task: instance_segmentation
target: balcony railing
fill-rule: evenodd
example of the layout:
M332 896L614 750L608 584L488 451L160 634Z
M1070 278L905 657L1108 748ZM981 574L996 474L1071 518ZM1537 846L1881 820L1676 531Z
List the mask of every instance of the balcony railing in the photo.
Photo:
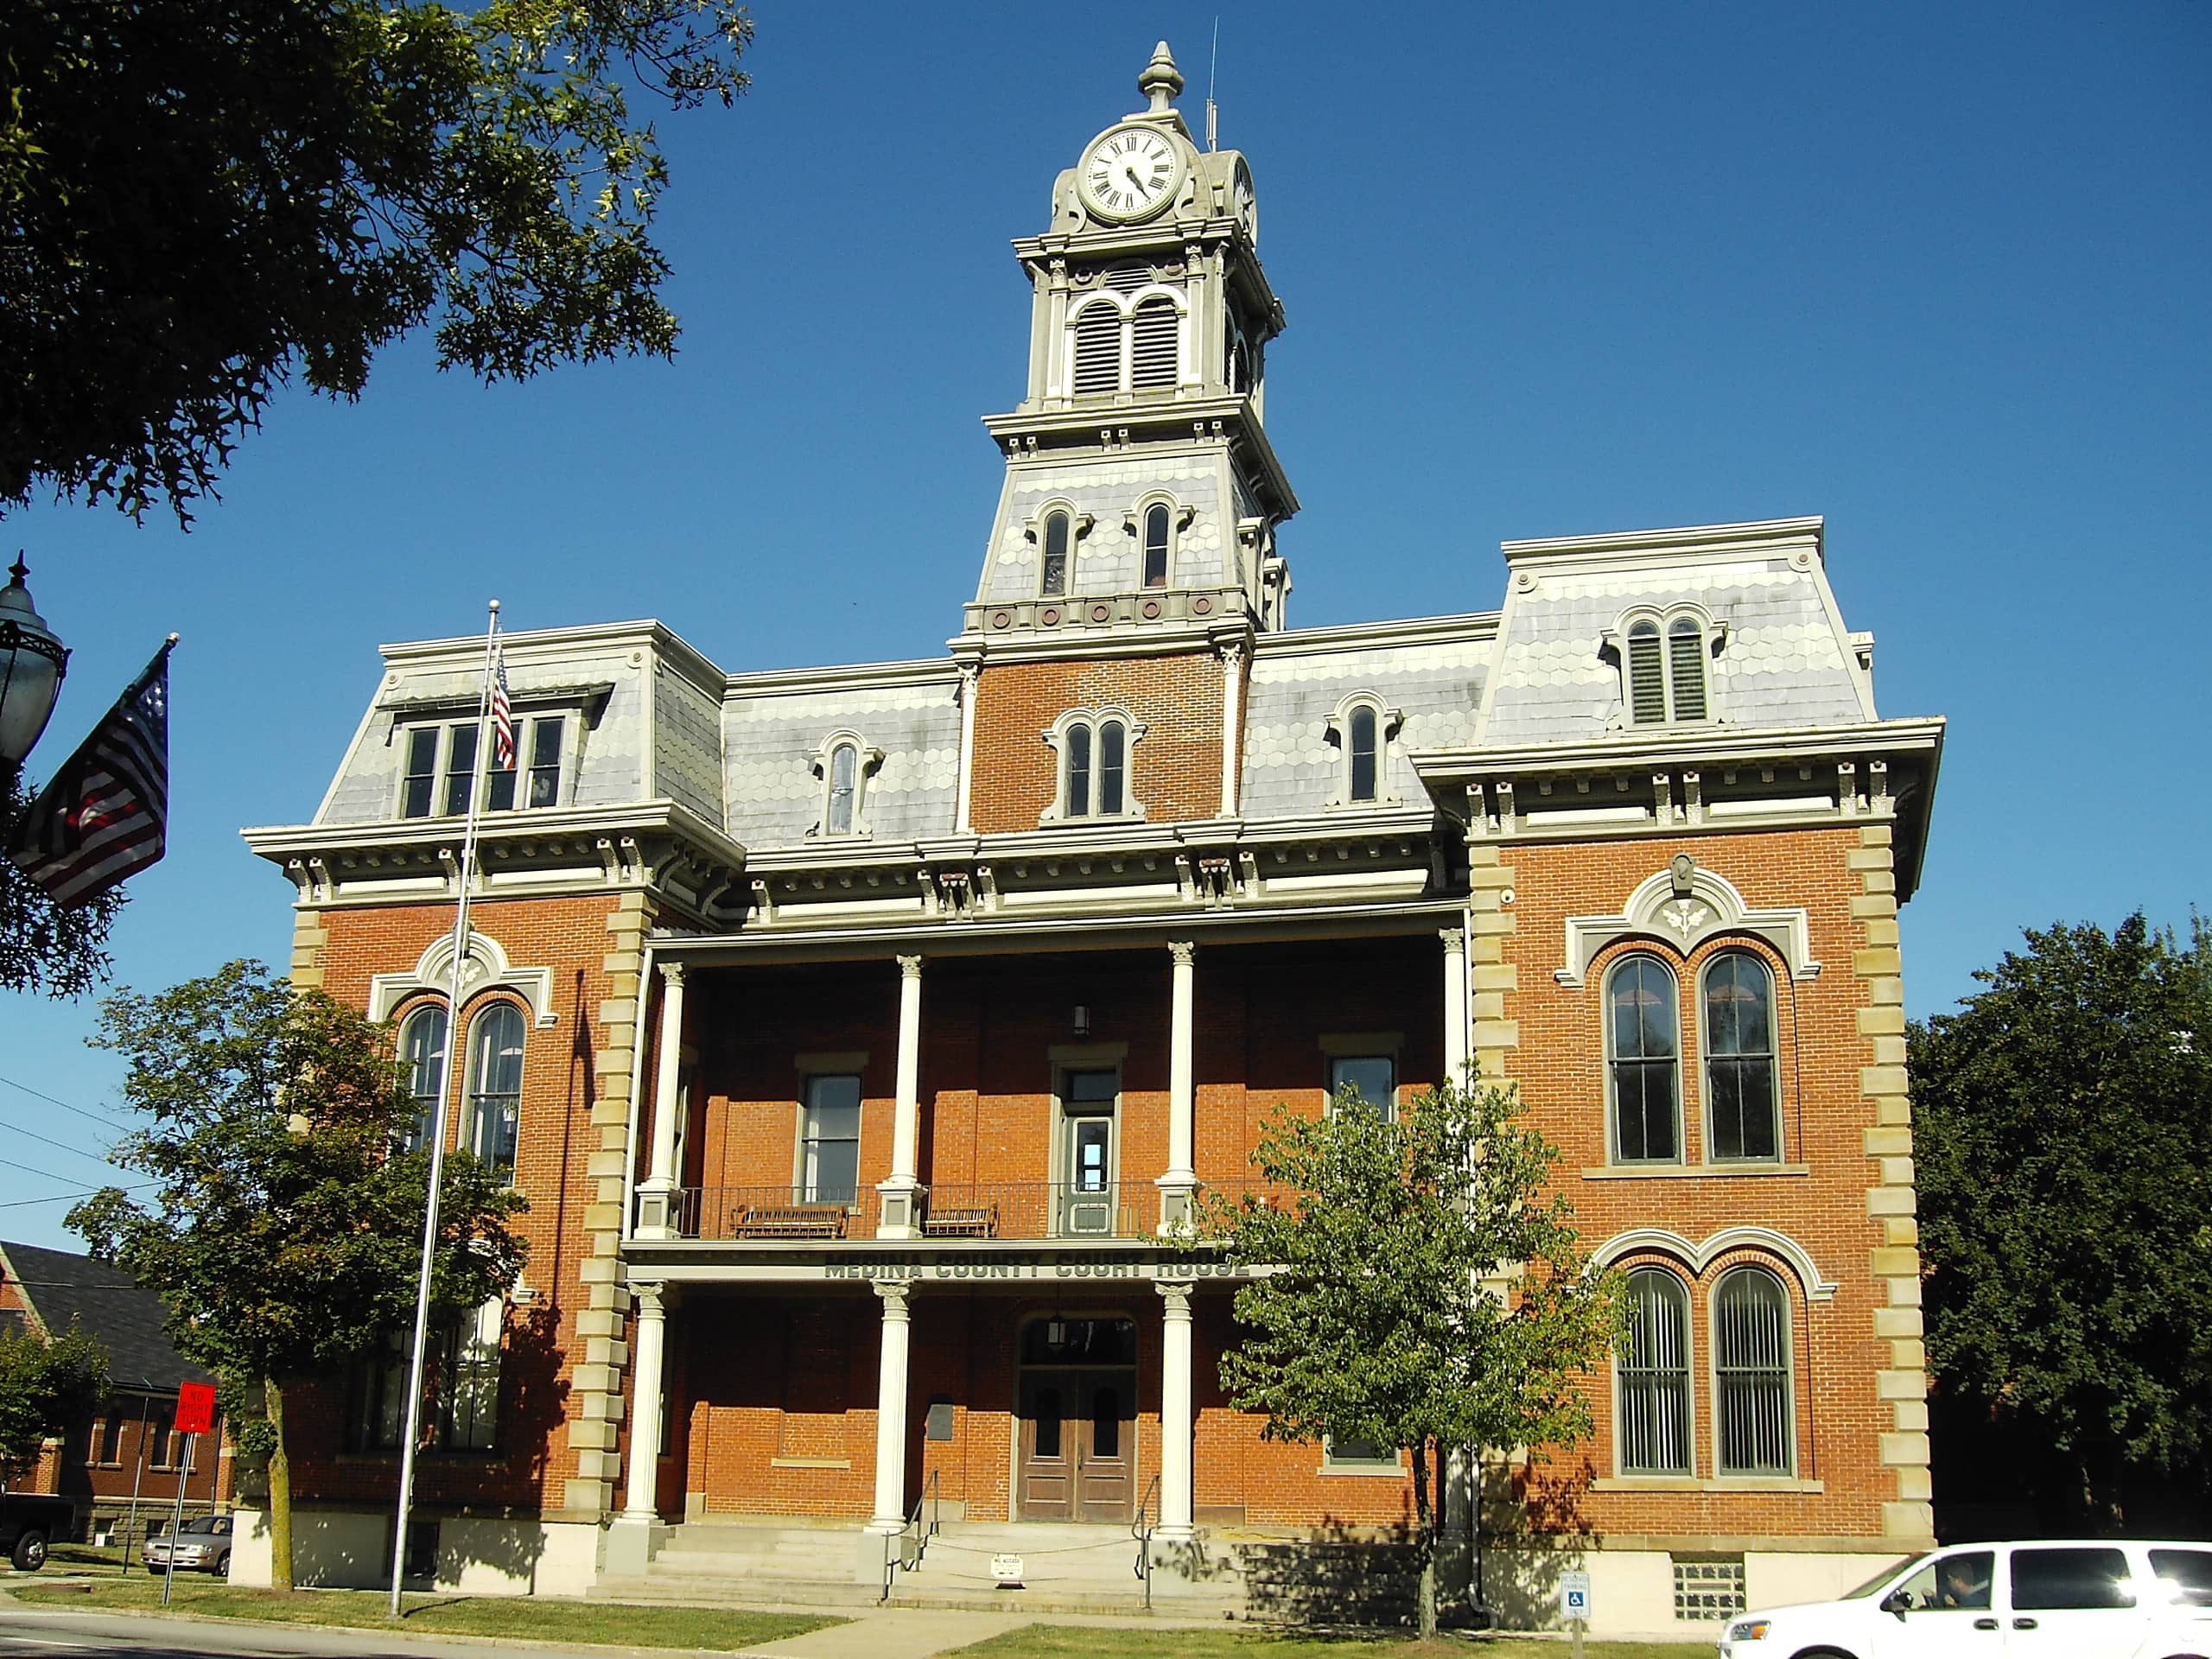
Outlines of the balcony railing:
M915 1207L917 1233L925 1240L1135 1240L1158 1237L1161 1199L1152 1182L1140 1181L1092 1187L1067 1183L1017 1182L931 1185L919 1193ZM825 1198L788 1185L682 1189L676 1196L674 1226L680 1237L708 1241L829 1242L877 1239L880 1206L877 1192L865 1185L849 1198ZM1266 1188L1256 1183L1206 1184L1199 1192L1238 1201L1248 1191L1278 1206L1294 1201L1287 1189Z

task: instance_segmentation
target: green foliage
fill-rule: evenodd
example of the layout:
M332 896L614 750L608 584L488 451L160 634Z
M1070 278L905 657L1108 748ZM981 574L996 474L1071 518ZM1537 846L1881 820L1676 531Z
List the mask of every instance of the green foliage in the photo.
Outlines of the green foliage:
M2203 1469L2212 1446L2212 940L2200 918L2186 947L2151 930L2139 912L2111 935L2090 925L2027 931L2025 954L2007 953L1961 1011L1911 1029L1909 1045L1930 1362L1942 1386L2036 1427L2070 1469L2076 1502L2113 1519L2123 1464Z
M435 319L440 367L464 366L486 379L524 378L556 362L672 350L677 322L659 297L669 264L647 232L668 174L653 124L632 118L629 98L639 91L678 109L732 100L747 84L736 65L753 24L732 0L493 0L448 6L429 0L174 0L124 6L100 0L11 0L0 14L0 506L25 502L40 484L140 516L162 497L188 522L187 503L210 491L237 438L296 371L316 392L357 397L378 349Z
M48 1341L22 1328L0 1331L0 1484L11 1484L24 1478L35 1467L46 1437L60 1434L91 1411L92 1403L105 1396L109 1363L102 1345L73 1322L66 1332Z
M296 993L257 963L238 962L154 997L121 992L103 1004L98 1046L115 1049L129 1061L124 1097L153 1122L121 1141L113 1160L160 1184L143 1204L111 1187L74 1206L66 1220L101 1259L118 1263L169 1305L171 1332L182 1353L227 1378L281 1380L329 1370L412 1320L429 1154L391 1150L415 1116L386 1031L317 991ZM478 1306L511 1284L521 1268L524 1247L506 1224L524 1203L465 1151L446 1159L432 1302L447 1313Z
M0 988L41 994L59 1000L81 996L111 976L113 964L106 949L109 931L127 896L120 887L86 904L64 909L27 878L12 861L0 855ZM4 797L0 797L0 844L3 846L37 791L21 779L7 785Z
M1571 1444L1590 1433L1589 1410L1574 1374L1601 1360L1611 1335L1610 1282L1586 1270L1566 1197L1541 1193L1557 1153L1536 1131L1516 1123L1518 1100L1510 1089L1443 1085L1385 1118L1347 1095L1318 1119L1279 1108L1268 1123L1254 1160L1279 1202L1248 1193L1233 1212L1217 1206L1214 1217L1232 1261L1273 1270L1238 1289L1235 1312L1248 1330L1222 1363L1223 1384L1240 1408L1267 1413L1265 1436L1313 1442L1325 1436L1416 1449L1431 1441L1496 1446ZM1522 1267L1510 1299L1483 1291L1480 1280Z

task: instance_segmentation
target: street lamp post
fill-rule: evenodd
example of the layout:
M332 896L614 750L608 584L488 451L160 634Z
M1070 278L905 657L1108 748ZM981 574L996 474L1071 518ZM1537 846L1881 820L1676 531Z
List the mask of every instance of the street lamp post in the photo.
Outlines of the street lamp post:
M0 788L10 794L27 756L42 733L56 703L70 653L37 613L24 581L28 569L20 555L10 569L11 581L0 590Z

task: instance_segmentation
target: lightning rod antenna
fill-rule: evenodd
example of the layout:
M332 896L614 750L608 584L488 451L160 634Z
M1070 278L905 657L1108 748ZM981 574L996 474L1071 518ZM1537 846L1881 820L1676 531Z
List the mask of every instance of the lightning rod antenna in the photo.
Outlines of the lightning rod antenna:
M1210 60L1208 92L1206 101L1206 132L1207 146L1210 152L1217 149L1217 106L1214 93L1218 56L1219 17L1217 13L1213 23L1211 54Z

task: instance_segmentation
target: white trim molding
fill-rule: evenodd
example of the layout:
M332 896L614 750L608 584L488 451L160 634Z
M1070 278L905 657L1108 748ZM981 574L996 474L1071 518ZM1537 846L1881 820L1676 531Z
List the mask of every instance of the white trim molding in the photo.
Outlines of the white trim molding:
M1640 1226L1615 1235L1592 1251L1588 1259L1594 1267L1608 1267L1630 1255L1641 1253L1659 1253L1682 1263L1700 1279L1711 1264L1730 1252L1746 1249L1763 1252L1785 1263L1796 1276L1808 1302L1827 1301L1834 1296L1839 1285L1823 1277L1808 1251L1795 1239L1776 1230L1752 1225L1734 1225L1713 1232L1700 1245L1665 1228Z
M1804 907L1753 909L1727 879L1705 868L1694 866L1684 874L1665 868L1639 884L1617 914L1570 917L1564 923L1564 963L1553 976L1563 986L1581 987L1594 956L1608 944L1624 938L1660 940L1685 958L1708 938L1725 934L1747 934L1764 939L1781 953L1793 978L1817 978L1823 965L1810 956L1809 918Z
M550 1027L558 1021L552 1002L552 970L547 967L518 968L511 964L503 948L493 939L472 929L459 978L463 1003L484 990L499 987L513 991L529 1003L538 1027ZM373 975L371 981L368 1014L372 1020L383 1021L404 998L423 991L444 995L449 988L454 951L452 936L445 933L427 946L411 972Z

